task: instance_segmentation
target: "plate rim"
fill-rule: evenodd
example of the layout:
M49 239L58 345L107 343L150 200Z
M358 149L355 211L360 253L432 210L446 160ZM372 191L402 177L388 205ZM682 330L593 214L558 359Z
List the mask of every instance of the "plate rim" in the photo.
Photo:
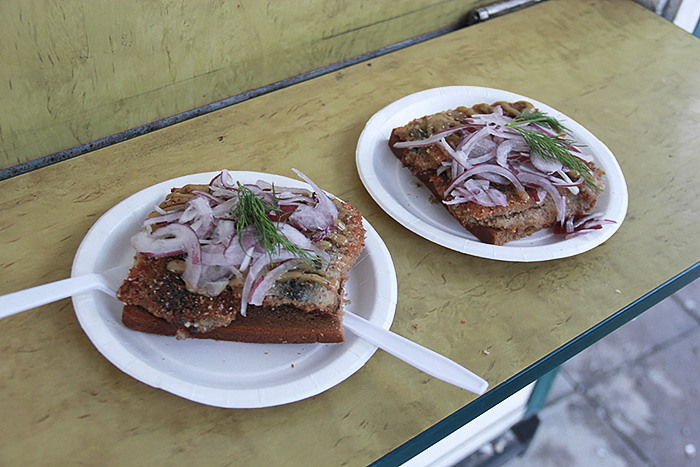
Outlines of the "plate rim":
M619 163L608 147L587 129L570 117L542 102L510 91L480 86L461 86L457 85L426 89L405 96L389 104L378 111L367 121L358 139L355 157L357 170L361 181L376 203L399 224L416 234L434 243L461 253L488 259L515 262L531 262L561 259L584 253L604 243L621 227L628 209L628 192L626 182ZM503 246L491 245L480 242L470 233L459 225L460 236L426 223L399 202L394 197L382 184L379 176L374 169L375 152L373 148L379 138L385 142L386 152L391 155L388 165L405 170L398 159L390 152L387 145L389 134L383 135L379 133L383 126L402 112L410 113L409 107L428 104L461 97L470 102L454 102L440 107L445 110L462 105L471 105L488 100L529 101L538 108L566 121L567 126L572 127L572 134L595 144L594 156L597 162L606 164L606 190L615 191L615 195L605 212L607 218L612 218L617 223L606 225L602 229L588 234L547 245L529 246L514 246L512 242ZM426 114L419 113L407 115L403 118L404 124ZM520 243L528 240L523 238Z
M166 372L140 360L134 352L134 347L129 351L127 342L120 342L109 329L110 325L95 310L104 294L98 291L87 291L72 297L73 305L79 323L93 345L104 357L124 373L143 383L195 402L216 407L245 409L275 406L291 403L317 395L341 383L364 366L376 351L377 347L356 337L352 344L343 343L337 344L306 344L306 346L320 346L318 352L329 346L348 345L330 363L340 362L341 369L332 368L332 379L324 381L314 380L313 375L322 371L330 372L328 363L300 380L309 380L303 390L294 387L297 380L277 385L285 391L278 391L277 396L269 390L215 388L176 378ZM91 226L76 251L71 270L72 277L92 272L102 272L117 265L98 265L98 255L92 250L105 251L105 244L111 235L129 236L136 232L118 232L118 226L110 225L116 216L120 219L119 225L130 224L141 225L142 216L135 214L124 221L124 213L129 211L133 205L143 208L149 200L160 199L173 188L188 183L206 183L221 171L215 171L185 175L162 181L138 191L111 207ZM384 282L377 289L370 314L380 307L384 312L372 317L372 321L388 330L393 322L398 296L398 285L395 267L389 251L380 236L364 217L363 222L366 229L365 246L361 259L371 257L374 262L372 268L379 268ZM288 186L312 188L305 182L276 174L248 171L229 171L235 179L243 181L263 179ZM156 342L164 337L131 331L139 339ZM208 340L188 339L192 345L204 346L213 342ZM110 297L118 307L121 303L116 298ZM165 337L169 345L176 339ZM285 344L250 344L256 346ZM99 237L103 240L100 246Z

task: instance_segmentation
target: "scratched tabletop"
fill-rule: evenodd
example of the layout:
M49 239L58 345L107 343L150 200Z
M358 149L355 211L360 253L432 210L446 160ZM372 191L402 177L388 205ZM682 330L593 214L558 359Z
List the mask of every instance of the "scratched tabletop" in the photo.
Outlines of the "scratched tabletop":
M264 172L294 178L291 168L298 168L325 189L357 207L387 245L397 272L398 292L393 331L453 359L487 379L491 390L479 397L424 374L380 350L349 379L313 397L280 406L252 409L224 409L194 402L150 386L120 371L98 352L79 325L69 298L0 321L0 414L0 462L4 465L115 465L181 463L249 465L356 465L400 463L452 432L698 276L699 259L700 137L700 41L632 2L556 0L463 29L130 140L0 182L0 295L68 277L76 251L91 226L113 206L146 187L180 176L223 169ZM376 112L400 98L422 90L453 85L490 87L509 91L543 102L575 120L607 145L619 163L629 192L629 209L618 231L606 242L582 254L551 261L516 262L485 259L440 246L402 226L379 206L365 188L356 169L355 150L364 125Z

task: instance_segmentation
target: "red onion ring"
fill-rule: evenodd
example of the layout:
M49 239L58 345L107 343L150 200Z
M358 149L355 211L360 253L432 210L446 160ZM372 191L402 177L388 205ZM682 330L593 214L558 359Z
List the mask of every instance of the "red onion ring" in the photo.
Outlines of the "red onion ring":
M237 237L235 221L231 217L238 203L238 185L229 172L223 170L210 181L209 192L195 191L183 208L168 212L157 206L156 211L160 214L144 221L143 230L132 237L132 243L135 249L144 256L162 257L184 255L185 267L182 277L189 291L216 296L227 286L229 278L235 275L245 282L240 312L244 317L247 303L260 303L282 273L299 265L303 260L283 248L276 252L266 252L260 242L255 227L247 227ZM272 211L270 215L282 234L292 243L327 265L330 261L330 255L314 245L335 229L335 221L338 216L338 208L330 197L303 173L294 171L314 189L313 193L306 189L284 188L278 192L272 184L263 181L245 185L257 196L281 208L285 215ZM296 222L294 227L288 218L293 216Z
M450 193L454 187L465 181L469 177L483 173L494 173L502 176L508 179L514 186L518 194L523 194L527 196L523 185L513 172L505 168L491 164L480 164L482 165L475 166L466 171L451 183L446 190L446 193Z

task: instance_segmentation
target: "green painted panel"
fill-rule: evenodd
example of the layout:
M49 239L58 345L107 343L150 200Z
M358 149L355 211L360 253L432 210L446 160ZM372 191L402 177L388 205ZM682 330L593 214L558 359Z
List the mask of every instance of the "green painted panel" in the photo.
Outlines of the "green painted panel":
M282 2L250 0L197 2L128 0L121 2L99 2L32 0L7 0L0 4L0 169L85 143L179 113L457 23L473 8L488 2L451 0L337 1L307 0L300 2Z

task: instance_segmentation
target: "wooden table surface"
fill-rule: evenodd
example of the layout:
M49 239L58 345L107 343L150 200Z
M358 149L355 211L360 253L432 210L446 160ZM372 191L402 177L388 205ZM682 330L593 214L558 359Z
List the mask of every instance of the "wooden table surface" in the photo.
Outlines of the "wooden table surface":
M492 390L481 398L425 375L380 350L347 381L313 398L284 406L247 410L222 409L198 404L148 386L119 371L96 350L78 325L70 300L63 300L0 321L0 414L0 465L194 463L248 465L368 465L428 429L442 436L454 428L439 429L449 415L452 425L465 423L537 376L537 363L561 352L575 338L654 297L658 300L674 283L697 276L700 247L698 198L700 98L700 41L631 2L553 0L270 94L64 162L0 182L0 295L67 277L78 245L92 224L114 204L145 187L177 176L221 169L252 170L292 176L292 166L303 171L323 187L357 206L386 242L398 273L399 298L392 330L464 364L490 382ZM475 85L505 89L542 101L577 120L608 145L620 163L631 195L627 218L617 233L602 246L576 257L540 263L504 263L460 254L427 241L402 227L378 207L362 186L355 167L355 146L365 123L377 110L409 93L445 85Z

